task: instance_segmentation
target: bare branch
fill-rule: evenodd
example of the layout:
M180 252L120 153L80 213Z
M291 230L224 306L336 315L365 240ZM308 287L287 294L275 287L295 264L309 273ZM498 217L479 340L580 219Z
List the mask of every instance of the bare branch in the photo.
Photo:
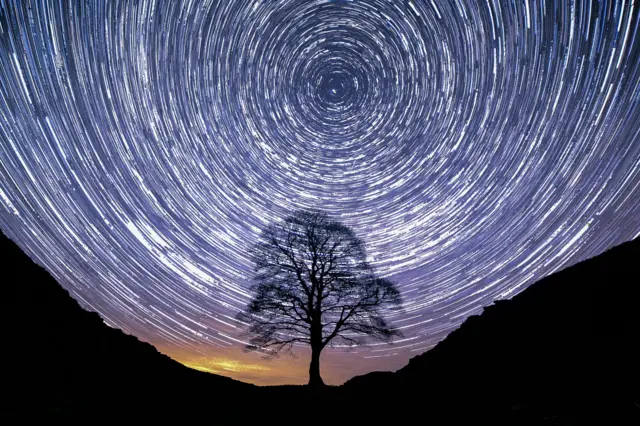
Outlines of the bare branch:
M350 228L317 211L298 211L285 219L282 223L268 226L261 235L261 241L250 250L255 264L255 284L252 289L256 295L238 318L249 325L247 333L253 335L246 349L259 351L271 357L284 350L291 352L295 344L311 345L312 352L311 375L316 374L319 380L319 354L326 345L333 345L334 338L350 346L365 345L368 339L387 341L400 334L383 318L383 309L401 306L400 294L393 282L376 277L367 261L363 243Z

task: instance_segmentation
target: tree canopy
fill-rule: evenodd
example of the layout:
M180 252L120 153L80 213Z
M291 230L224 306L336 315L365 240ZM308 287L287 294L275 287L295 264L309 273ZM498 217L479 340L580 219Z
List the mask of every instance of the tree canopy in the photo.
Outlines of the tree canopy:
M297 211L282 222L269 225L262 231L260 240L250 251L255 267L255 283L252 287L255 296L238 318L249 326L248 331L252 336L247 349L260 351L271 357L284 350L291 350L294 344L305 344L311 346L310 385L323 384L320 374L320 353L325 347L337 344L352 346L365 344L369 339L389 341L399 333L384 318L385 310L401 307L401 296L395 284L390 280L378 277L367 260L363 241L356 236L351 228L318 211Z

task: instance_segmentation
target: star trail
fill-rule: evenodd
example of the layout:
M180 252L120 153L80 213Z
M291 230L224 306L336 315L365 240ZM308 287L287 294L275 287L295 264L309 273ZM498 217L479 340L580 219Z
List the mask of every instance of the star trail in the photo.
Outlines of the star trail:
M405 300L405 310L391 318L405 336L391 345L377 345L348 352L336 347L323 356L323 377L335 384L374 369L398 369L411 357L431 348L468 317L497 299L510 298L542 277L640 235L640 22L637 1L455 0L216 0L190 1L144 0L42 1L0 0L0 228L48 271L86 308L99 312L107 324L133 334L192 367L259 383L307 383L306 363L284 358L267 363L257 355L243 353L242 328L234 316L250 301L251 267L247 250L257 240L260 228L300 208L318 208L351 226L365 240L373 267L383 276L396 280Z

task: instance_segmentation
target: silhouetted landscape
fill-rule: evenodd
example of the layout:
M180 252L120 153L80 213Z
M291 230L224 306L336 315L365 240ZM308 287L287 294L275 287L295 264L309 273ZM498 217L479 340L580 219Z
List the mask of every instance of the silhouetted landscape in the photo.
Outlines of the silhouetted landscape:
M317 424L464 425L640 425L640 5L639 1L450 0L104 0L70 1L0 0L0 265L3 359L2 370L3 424L276 424L280 426Z
M185 404L195 399L191 392L207 392L203 399L209 400L220 389L224 389L224 395L231 398L240 392L244 395L256 387L229 378L199 372L184 366L157 351L153 346L106 325L97 313L85 311L46 271L34 263L12 242L2 234L3 288L5 292L3 299L3 309L5 337L4 352L8 354L3 381L4 387L9 390L9 407L24 413L39 412L66 415L93 415L97 413L147 411L145 404L157 405L171 397L171 406Z
M640 420L639 315L638 283L639 239L620 245L603 254L542 279L508 301L497 301L480 315L468 318L462 326L431 350L412 359L407 366L396 372L377 372L353 378L342 386L313 390L304 386L259 387L190 369L159 353L154 347L105 324L97 314L84 311L48 273L29 259L14 243L2 235L3 317L5 363L2 382L9 414L23 418L43 415L95 420L126 415L147 419L165 419L170 416L211 418L211 412L216 411L214 424L256 419L264 423L322 423L330 420L356 423L387 419L415 424L451 424L467 419L498 424L636 424Z

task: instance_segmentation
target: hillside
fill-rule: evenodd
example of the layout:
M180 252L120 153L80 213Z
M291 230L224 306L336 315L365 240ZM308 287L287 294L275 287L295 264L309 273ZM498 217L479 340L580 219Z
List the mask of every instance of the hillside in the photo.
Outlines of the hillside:
M639 371L640 323L638 265L640 258L640 240L626 243L537 282L510 300L500 301L486 308L481 315L468 318L461 327L431 350L412 359L407 366L395 373L377 372L354 378L342 386L317 392L294 386L260 388L219 376L191 370L159 353L153 346L105 325L98 314L84 311L46 271L31 261L14 243L0 234L0 251L2 262L4 357L2 384L9 413L22 415L55 414L84 418L133 416L161 420L178 416L231 422L259 420L266 424L281 423L287 418L305 419L313 424L332 419L359 424L366 421L425 422L431 424L454 424L466 419L489 424L582 424L596 420L601 424L635 424L640 418Z
M518 419L592 420L599 417L614 425L613 418L622 423L639 415L640 353L640 282L638 268L640 260L640 240L636 239L540 280L510 300L498 301L486 308L481 315L469 317L461 326L431 350L412 359L407 366L395 373L374 373L352 379L343 386L352 393L384 391L396 395L404 403L420 401L427 406L437 407L439 412L475 417L484 413L492 418Z
M2 267L2 299L4 363L2 385L8 398L7 404L11 409L29 414L44 413L56 413L76 415L117 412L146 411L145 405L160 406L166 402L165 413L170 407L191 406L201 401L209 406L242 396L250 395L258 388L225 377L199 372L188 368L159 353L154 347L120 331L106 326L98 314L84 310L46 271L34 263L11 241L0 233L0 256Z

